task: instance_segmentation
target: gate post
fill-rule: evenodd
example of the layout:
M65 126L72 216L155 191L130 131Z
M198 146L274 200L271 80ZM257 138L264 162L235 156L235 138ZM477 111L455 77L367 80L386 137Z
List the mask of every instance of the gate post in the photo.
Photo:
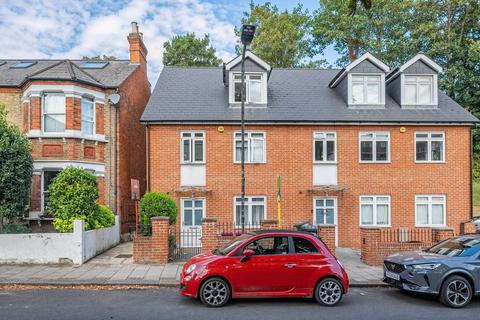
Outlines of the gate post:
M277 220L270 219L272 220L262 220L261 223L261 230L273 230L278 228L278 224Z
M217 218L202 218L202 236L201 240L202 248L202 253L208 253L215 249L219 248L219 240L217 232L218 232L217 223Z
M325 244L327 246L331 253L335 255L336 249L336 233L335 235L336 226L334 225L318 225L317 228L317 234L320 238Z
M152 236L141 236L134 239L133 248L133 257L134 263L148 263L165 264L168 262L169 248L168 238L169 230L169 218L161 216L151 218L152 230Z

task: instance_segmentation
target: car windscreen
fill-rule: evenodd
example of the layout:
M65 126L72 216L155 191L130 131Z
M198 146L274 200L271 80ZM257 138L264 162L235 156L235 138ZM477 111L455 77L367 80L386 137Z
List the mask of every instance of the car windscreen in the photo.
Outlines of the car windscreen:
M451 257L456 256L470 256L480 251L480 239L476 239L460 237L446 240L435 245L425 250L427 252Z
M227 243L221 248L214 251L215 254L226 255L231 252L235 249L241 244L252 237L254 235L248 234L244 234L235 238L231 241Z

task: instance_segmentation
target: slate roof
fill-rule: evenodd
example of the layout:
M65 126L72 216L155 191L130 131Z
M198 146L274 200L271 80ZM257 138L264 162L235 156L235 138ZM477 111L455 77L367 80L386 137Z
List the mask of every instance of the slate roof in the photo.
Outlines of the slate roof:
M472 123L480 121L441 91L438 97L438 109L411 110L401 109L400 105L387 95L385 109L365 110L351 109L336 90L328 87L329 82L338 74L339 69L273 69L268 82L268 104L266 108L246 108L245 119L251 123L277 122L282 123L341 122L356 123L360 122L403 123ZM224 123L233 122L238 123L240 118L240 108L230 108L228 101L228 88L223 85L222 68L164 67L149 101L141 118L141 122L219 122Z
M81 82L92 85L107 88L115 88L121 85L139 65L131 64L129 60L122 60L108 61L108 63L103 69L83 69L79 66L87 60L0 60L0 87L19 87L29 80L69 80ZM36 61L35 64L27 68L13 68L11 67L22 61Z

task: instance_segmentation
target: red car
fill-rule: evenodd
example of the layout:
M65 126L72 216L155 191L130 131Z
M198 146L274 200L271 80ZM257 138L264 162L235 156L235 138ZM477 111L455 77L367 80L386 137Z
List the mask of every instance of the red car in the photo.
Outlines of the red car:
M347 274L341 264L318 237L310 233L297 231L257 231L242 235L236 238L221 249L216 249L212 253L195 256L184 265L181 276L180 292L184 295L199 299L206 305L210 307L219 307L225 305L230 298L257 297L300 297L309 298L314 297L316 301L323 305L333 306L339 303L343 295L347 293L349 282Z

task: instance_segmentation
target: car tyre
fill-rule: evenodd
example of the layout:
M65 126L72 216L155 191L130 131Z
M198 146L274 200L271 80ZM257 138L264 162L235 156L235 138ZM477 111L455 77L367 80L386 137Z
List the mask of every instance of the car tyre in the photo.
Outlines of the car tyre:
M315 294L314 296L316 301L322 305L331 307L337 305L341 300L343 296L343 287L341 283L337 279L331 278L325 278L318 283L315 289Z
M472 287L468 280L461 276L454 275L447 278L443 284L441 290L440 295L440 299L442 303L449 307L456 308L461 308L469 304L473 296L473 292Z
M206 306L211 307L221 307L225 305L229 301L230 297L230 289L228 283L224 280L218 277L214 277L206 280L201 286L199 294L201 300Z

